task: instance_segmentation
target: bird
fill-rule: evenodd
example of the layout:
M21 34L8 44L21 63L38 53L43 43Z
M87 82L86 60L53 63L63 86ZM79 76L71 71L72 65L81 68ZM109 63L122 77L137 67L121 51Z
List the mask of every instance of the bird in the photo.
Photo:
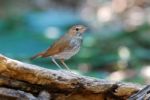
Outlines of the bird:
M65 68L70 71L71 71L70 69L64 61L68 60L73 56L79 52L83 39L83 33L86 31L87 27L83 25L75 25L71 27L68 32L67 32L57 40L46 50L35 55L36 56L31 57L31 61L32 60L39 57L46 58L46 57L50 57L53 63L61 69L63 68L56 62L56 60L60 60L60 61Z

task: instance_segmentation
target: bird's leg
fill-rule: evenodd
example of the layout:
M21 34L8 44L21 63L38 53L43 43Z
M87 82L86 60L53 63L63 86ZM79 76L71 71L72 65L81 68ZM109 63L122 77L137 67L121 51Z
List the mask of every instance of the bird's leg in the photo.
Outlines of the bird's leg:
M70 68L65 64L64 60L60 60L62 64L63 64L65 68L71 72Z
M55 64L61 69L62 69L60 65L58 64L54 58L51 58L54 64Z

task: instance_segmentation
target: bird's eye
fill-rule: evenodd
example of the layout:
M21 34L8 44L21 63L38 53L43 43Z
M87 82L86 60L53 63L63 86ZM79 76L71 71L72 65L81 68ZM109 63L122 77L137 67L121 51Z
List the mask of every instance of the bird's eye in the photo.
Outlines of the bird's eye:
M76 28L76 31L79 31L79 28Z

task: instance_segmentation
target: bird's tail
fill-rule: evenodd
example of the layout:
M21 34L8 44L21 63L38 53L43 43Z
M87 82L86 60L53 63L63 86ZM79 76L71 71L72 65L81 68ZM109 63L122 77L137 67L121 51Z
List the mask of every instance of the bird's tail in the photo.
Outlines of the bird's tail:
M42 53L39 53L36 55L30 58L32 60L38 57L42 57L44 53L45 52L40 52Z

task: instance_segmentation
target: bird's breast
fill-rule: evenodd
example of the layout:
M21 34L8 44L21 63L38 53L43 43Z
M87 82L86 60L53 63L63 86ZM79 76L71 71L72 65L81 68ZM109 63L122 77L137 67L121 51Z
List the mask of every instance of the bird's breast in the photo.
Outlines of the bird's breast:
M72 38L70 42L70 46L74 48L72 49L76 49L78 46L79 48L82 42L82 39L80 38Z

